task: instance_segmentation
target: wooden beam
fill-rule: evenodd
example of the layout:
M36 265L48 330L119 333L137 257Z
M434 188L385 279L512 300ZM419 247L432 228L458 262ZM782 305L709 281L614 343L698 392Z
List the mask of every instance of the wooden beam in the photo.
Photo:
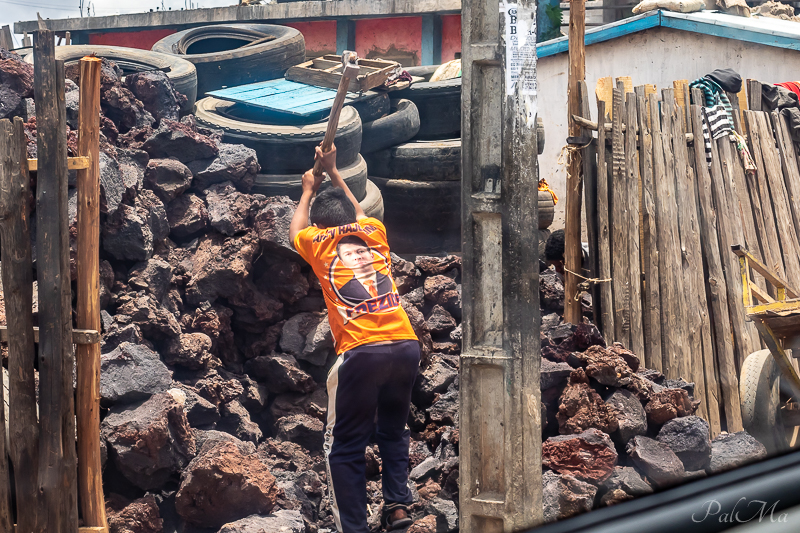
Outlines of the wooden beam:
M9 352L9 402L10 456L14 461L18 516L18 521L25 532L44 533L45 524L37 510L42 507L37 482L39 459L39 426L37 418L36 389L34 374L35 349L32 311L33 285L32 252L30 229L30 216L31 196L30 179L25 162L27 148L22 118L16 117L12 123L6 120L0 121L0 154L2 161L0 168L0 233L3 289L7 323L11 330L10 335L4 326L0 334L5 334Z
M80 62L80 86L78 152L92 162L91 167L77 171L78 204L77 209L77 326L83 329L99 331L101 327L99 295L100 291L99 269L100 229L100 181L99 158L100 122L100 92L101 62L99 58L84 57ZM78 487L84 523L105 528L107 524L103 492L100 441L100 344L78 344L76 355L77 365L77 383L76 410L78 438Z
M564 320L574 324L581 323L581 309L578 294L578 278L576 274L581 270L581 223L582 171L583 170L581 152L576 150L570 153L567 172L567 189L565 202L565 301ZM570 0L569 42L568 103L569 136L578 138L581 134L581 127L569 118L573 115L581 115L580 94L580 82L585 80L585 0Z
M628 253L628 234L626 226L628 222L627 209L628 203L627 199L625 146L622 129L625 113L623 89L621 85L613 93L614 110L612 122L614 126L612 132L612 178L610 183L611 191L611 244L612 256L611 275L613 287L614 307L614 340L630 347L630 275Z
M589 257L587 263L583 265L583 270L588 272L590 278L597 278L598 264L598 247L597 198L597 172L596 143L592 142L583 149L582 159L583 163L585 219L589 250ZM581 113L585 116L591 116L588 88L585 81L580 81L580 93ZM593 284L588 288L593 302L600 302L600 289L599 284ZM592 319L595 324L599 324L599 306L592 305ZM592 138L592 133L582 128L582 136Z
M0 207L3 211L1 221L4 228L15 222L11 218L10 210L14 208L8 204L8 196L11 191L14 169L14 165L18 150L20 139L15 139L12 135L11 124L9 120L5 119L0 122L0 200L3 200ZM13 517L12 503L11 496L12 492L8 458L8 450L6 450L6 435L5 406L0 404L0 530L4 531L10 529ZM9 278L5 271L10 268L5 264L8 251L13 250L11 241L5 238L12 235L6 230L2 235L3 264L2 273L4 278ZM0 381L0 398L5 398L4 382ZM6 296L7 305L12 306L16 301L8 302L8 296Z
M72 343L78 345L84 345L99 344L101 341L101 336L100 332L96 330L74 329L72 332ZM9 326L0 326L0 343L7 343L11 337L8 330ZM32 327L33 342L39 343L39 327Z
M747 108L751 111L761 111L762 91L761 86L761 82L757 80L747 79L748 99L748 104Z
M747 257L750 267L764 276L765 279L775 287L785 289L787 294L791 298L798 298L798 292L793 288L783 279L767 266L760 261L749 251L744 249L739 245L732 245L731 249L734 254L739 257Z
M108 533L108 529L104 527L88 527L82 526L78 528L78 533ZM13 527L15 533L17 532L18 526L16 523Z
M38 175L37 180L37 263L40 335L39 352L40 458L39 487L44 499L43 508L38 510L46 520L47 530L62 533L76 533L78 529L74 403L73 387L74 361L71 331L71 300L68 251L67 202L67 172L66 112L64 90L64 63L55 59L53 31L41 30L34 35L34 84L36 89Z
M609 211L609 188L607 155L605 138L606 134L605 129L601 129L598 133L597 144L597 207L598 229L598 275L600 279L611 279L611 260ZM612 289L612 282L600 283L600 327L606 341L609 345L614 339L614 315ZM606 103L598 97L597 102L599 120L605 120L606 114Z
M613 80L611 76L598 79L595 91L597 100L604 102L610 120L613 119L612 109L613 107L613 90L615 87ZM606 131L610 131L608 128Z
M636 95L632 92L626 93L625 120L628 126L628 132L625 136L625 180L624 185L627 189L627 223L625 229L628 233L628 251L627 258L629 263L630 287L630 342L629 349L637 354L645 354L645 350L642 305L641 258L640 249L640 214L639 167L637 163L637 143L634 131L638 123L636 104Z
M81 156L77 157L69 157L67 161L67 170L77 170L90 168L91 162L91 158L86 156ZM35 172L38 168L38 159L27 159L28 169L29 172Z

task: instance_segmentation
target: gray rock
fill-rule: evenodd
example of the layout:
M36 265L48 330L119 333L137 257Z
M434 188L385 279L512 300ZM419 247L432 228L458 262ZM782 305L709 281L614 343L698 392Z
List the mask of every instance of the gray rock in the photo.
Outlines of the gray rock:
M424 291L423 287L418 287L401 296L401 301L405 302L414 306L420 309L424 302Z
M767 458L767 450L762 444L745 431L729 434L724 433L717 436L711 443L711 461L706 471L713 474L725 471Z
M681 378L674 380L667 379L661 384L666 388L679 388L687 391L688 395L694 398L695 383L691 382L687 382Z
M219 152L216 157L194 161L189 165L195 177L195 186L202 190L215 183L230 181L240 190L248 193L260 168L255 150L241 145L219 143Z
M307 361L317 366L325 365L334 347L328 318L326 313L301 313L292 317L285 323L281 334L280 347L282 351L292 354L298 359Z
M195 430L194 432L196 443L197 454L201 455L207 452L212 448L221 443L231 443L235 444L242 454L251 455L256 453L256 446L251 442L246 442L239 439L229 433L215 430Z
M458 408L459 394L457 389L451 385L447 393L443 394L439 398L427 411L431 420L439 424L453 425L457 425L458 421Z
M258 515L254 515L232 522L226 524L220 529L218 533L306 533L306 527L302 515L299 511L291 510L280 510L266 516Z
M289 227L296 208L296 203L286 196L269 197L264 205L253 215L253 225L260 243L265 250L295 261L299 260L299 256L289 238Z
M551 313L546 315L542 316L542 321L540 329L541 333L546 336L549 336L550 331L551 331L559 325L561 321L561 316L557 313Z
M168 158L173 157L184 163L188 163L203 159L214 158L219 153L219 149L213 140L192 130L189 126L172 120L164 119L157 130L144 142L142 148L155 158ZM191 167L194 174L194 167Z
M162 354L166 363L172 365L177 365L196 370L206 367L213 358L211 351L213 343L211 339L205 333L182 333L177 337L172 338L167 342Z
M443 465L441 461L433 456L429 456L410 471L409 478L415 481L420 481L432 476L436 473L441 472Z
M267 199L261 195L249 195L239 192L230 180L222 183L215 184L205 189L206 201L211 226L221 233L231 236L247 230L251 223L251 213L257 210L260 205Z
M458 375L458 371L439 356L434 355L425 370L420 373L414 387L412 394L413 402L419 407L425 408L430 406L433 402L436 394L440 394L445 393Z
M180 116L180 106L186 101L186 97L176 91L169 77L163 72L153 70L128 74L125 78L125 85L143 104L145 109L158 121L162 119L179 120Z
M167 262L158 258L152 258L146 262L135 265L130 271L128 283L131 287L137 290L143 290L147 293L153 295L155 299L159 302L163 300L169 290L173 274L173 267Z
M170 388L172 381L172 374L161 361L157 354L143 345L136 345L128 343L123 343L110 353L101 356L101 367L100 388L101 398L105 401L115 403L128 403L145 399L155 394L163 392Z
M311 376L299 368L296 360L292 355L279 353L266 356L260 356L247 361L244 368L247 373L265 384L270 392L277 393L290 392L300 392L307 393L311 392L317 387Z
M171 393L161 393L140 404L112 409L101 424L101 436L113 452L112 456L118 470L131 482L142 489L147 490L160 488L168 480L186 467L196 452L196 443L182 406Z
M670 486L680 482L684 475L684 465L677 456L668 446L650 438L641 436L635 436L627 443L627 452L638 468L646 475L648 479L661 488Z
M122 178L118 161L108 155L104 151L100 151L99 163L100 177L100 209L102 213L113 215L117 211L125 196L126 190Z
M633 467L617 466L611 476L601 484L600 488L607 492L615 490L621 490L632 497L637 497L653 493L653 489L641 476Z
M263 434L259 426L252 421L249 413L241 404L237 399L221 406L222 419L218 422L218 427L223 430L233 434L242 441L256 444L263 438Z
M439 305L434 305L432 310L426 321L426 323L431 333L436 334L446 334L453 330L456 326L456 321L451 314L447 312L444 308Z
M102 337L101 353L105 354L111 352L121 344L127 342L137 345L143 343L143 338L141 330L137 324L128 323L123 325L115 319L110 326L104 333Z
M629 391L625 389L616 389L605 401L607 405L613 406L616 410L616 414L619 426L619 430L611 437L618 437L618 441L622 444L626 444L631 438L637 435L645 435L647 432L647 418L645 410L639 399Z
M572 476L560 474L547 470L542 473L544 521L547 523L570 517L591 510L598 489L595 485L578 480Z
M173 236L179 239L185 239L193 236L204 230L208 226L209 220L209 216L204 201L196 195L189 193L180 196L170 202L166 209L167 211L168 222Z
M286 393L276 396L269 408L271 414L274 420L295 414L305 414L319 419L325 422L328 402L327 393L324 386L314 390L311 394L295 393Z
M116 259L122 260L145 261L152 256L154 243L162 242L169 233L169 226L164 206L158 198L149 190L143 190L136 198L134 207L122 204L113 216L109 216L102 229L102 240L104 249Z
M559 387L565 385L573 368L568 364L563 362L557 363L545 358L541 358L540 375L540 386L542 391L554 387Z
M711 449L710 428L708 422L694 415L685 417L676 418L666 422L655 439L671 448L683 463L686 470L691 471L703 470L709 465L711 458Z
M460 323L450 334L450 340L460 345L462 341L462 327Z
M150 159L147 165L144 175L144 184L156 194L162 202L168 203L180 195L189 188L192 182L192 174L188 167L176 159Z
M120 175L125 189L125 198L131 200L133 199L138 191L143 189L144 177L144 173L149 160L149 156L146 151L141 150L117 148L117 157L119 164Z
M282 418L276 421L277 435L278 439L295 443L310 451L321 451L323 443L324 424L319 420L304 414L298 414Z
M453 501L440 498L436 498L426 503L426 513L436 515L437 533L452 533L458 530L458 509Z
M184 404L184 409L190 426L195 428L212 426L218 422L220 418L220 414L218 408L213 404L200 396L195 389L186 385L181 384L177 387L183 391L186 396Z

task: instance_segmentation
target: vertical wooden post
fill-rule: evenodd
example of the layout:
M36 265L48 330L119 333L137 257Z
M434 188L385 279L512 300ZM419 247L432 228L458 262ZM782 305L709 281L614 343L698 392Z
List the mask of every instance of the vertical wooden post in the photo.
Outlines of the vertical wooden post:
M600 279L611 279L610 235L609 220L609 191L608 168L606 157L606 131L604 126L606 121L606 103L598 96L597 100L598 116L598 123L604 127L598 127L597 148L597 205L598 227L598 275ZM611 281L600 284L600 325L605 340L609 345L614 339L614 313Z
M78 229L77 242L78 253L77 262L78 281L77 304L77 328L100 331L99 287L99 209L100 193L99 170L100 102L100 72L101 62L100 58L86 57L80 60L80 89L78 153L91 158L91 167L77 172L78 203L77 214ZM100 449L100 344L83 344L77 346L77 404L76 409L78 429L78 481L83 521L87 526L106 527L106 520L103 494Z
M625 170L626 162L624 150L624 140L622 128L625 116L624 95L622 86L612 91L613 96L612 129L612 177L610 181L611 197L611 272L614 306L614 340L621 343L626 347L630 347L630 279L628 249L628 240L627 189L625 179Z
M536 95L530 80L535 74L535 62L524 52L534 53L536 2L527 0L499 9L497 0L465 0L463 4L462 162L463 339L460 372L461 395L459 408L461 473L459 480L459 524L461 533L509 532L537 526L543 520L541 458L539 302L538 297L537 183ZM522 68L509 71L516 64ZM519 72L519 82L512 79Z
M577 150L571 151L568 160L565 206L565 302L564 320L574 324L581 323L581 310L578 298L578 278L574 273L579 273L581 268L581 227L582 161L581 152ZM568 120L570 137L580 137L582 128L572 120L572 115L581 115L579 82L585 79L585 0L570 0L569 44L568 99Z
M15 139L12 133L12 126L9 120L0 120L0 229L4 229L12 222L10 211L14 208L9 205L5 192L10 191L15 162L19 171L19 152L13 149L19 145L19 139ZM3 368L0 368L0 531L11 531L13 522L11 500L11 480L9 476L9 467L6 446L6 432L4 398L6 394L2 377ZM6 253L11 244L5 232L0 236L3 244L2 248L3 254L2 273L4 280L4 289L10 286L5 279L10 277L7 271L14 269L11 265L5 263ZM8 291L4 290L7 307L8 305ZM13 314L8 314L9 325Z
M0 240L3 244L0 254L8 333L9 369L9 420L11 448L10 452L15 468L18 531L29 533L44 533L44 525L39 512L41 503L37 483L38 471L39 429L37 417L34 372L35 349L33 331L32 304L32 288L33 278L30 230L30 180L27 168L27 153L23 122L18 116L12 124L7 121L0 122L0 152L2 159L0 170Z
M39 489L44 499L42 512L48 533L78 533L74 400L72 384L74 365L72 339L70 279L69 270L67 212L67 166L66 121L63 62L55 60L53 31L41 30L34 34L34 81L36 88L38 170L37 175L37 263L40 334L39 342L40 408L40 444Z

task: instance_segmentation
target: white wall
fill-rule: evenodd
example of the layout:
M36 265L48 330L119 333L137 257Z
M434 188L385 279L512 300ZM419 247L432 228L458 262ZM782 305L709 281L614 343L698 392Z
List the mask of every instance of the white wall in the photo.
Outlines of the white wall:
M607 76L632 76L634 86L644 84L656 84L658 90L672 86L673 80L686 79L690 82L718 68L732 68L745 79L757 79L764 82L775 83L800 79L800 52L666 28L655 28L586 47L586 80L591 102L592 120L598 120L594 90L598 79ZM539 59L537 66L538 86L538 111L544 122L546 143L544 153L539 157L540 175L546 178L560 199L555 212L555 218L551 229L562 228L564 219L565 167L557 164L558 156L567 139L567 85L568 55L567 52Z

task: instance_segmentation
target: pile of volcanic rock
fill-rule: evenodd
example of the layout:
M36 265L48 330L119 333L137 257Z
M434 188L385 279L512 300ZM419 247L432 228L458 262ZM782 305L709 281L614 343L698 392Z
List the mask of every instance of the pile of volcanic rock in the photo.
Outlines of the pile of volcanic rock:
M712 440L708 423L694 414L699 402L693 398L694 385L681 379L669 380L656 371L642 368L638 357L618 343L608 346L595 326L587 320L577 325L564 323L556 312L542 317L541 342L542 347L541 374L543 442L543 494L545 521L554 521L596 508L621 502L687 481L727 470L766 457L766 448L746 432L722 433Z
M101 382L103 477L111 533L206 532L210 533L311 532L335 529L327 493L327 479L322 446L327 407L326 376L336 357L321 287L309 266L295 253L287 234L296 203L285 197L267 197L249 192L259 168L255 152L244 146L223 143L219 132L198 128L192 115L180 117L182 98L164 73L153 71L124 76L114 63L103 60L101 75L101 279L102 355ZM421 340L423 357L408 424L412 431L410 488L413 495L414 532L451 532L457 529L458 474L457 381L460 347L460 257L401 258L393 255L393 271L406 309ZM0 51L0 118L20 116L25 120L30 158L36 155L36 124L32 68L13 53ZM366 452L370 525L378 527L382 506L380 450L372 442ZM80 72L67 67L66 92L69 150L75 154ZM70 174L69 205L72 281L76 279L75 251L77 198L74 173Z

